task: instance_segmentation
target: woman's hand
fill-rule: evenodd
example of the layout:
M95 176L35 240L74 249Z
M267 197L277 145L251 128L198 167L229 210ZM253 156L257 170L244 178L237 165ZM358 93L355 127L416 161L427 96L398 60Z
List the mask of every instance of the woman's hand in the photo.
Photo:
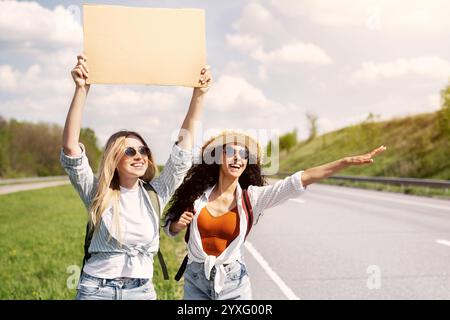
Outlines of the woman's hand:
M187 226L191 223L191 222L194 216L194 215L192 212L186 211L180 216L179 220L171 223L170 228L169 228L172 233L177 233L188 227Z
M192 97L189 105L189 109L184 120L178 136L177 142L179 147L186 150L191 150L193 146L193 140L196 135L196 131L197 123L200 119L202 113L203 103L205 96L205 94L209 89L212 83L212 78L209 66L205 66L200 72L200 76L198 82L200 86L194 88Z
M194 92L196 91L203 94L207 92L211 86L212 82L212 76L210 70L210 66L207 65L202 69L200 73L200 77L198 82L200 86L194 88Z
M373 163L374 160L372 158L378 154L385 151L386 147L385 146L381 146L377 148L368 153L362 155L349 157L344 158L344 162L348 165L362 165L366 164Z
M86 83L86 79L88 78L89 74L89 70L87 66L87 59L85 55L81 54L77 56L77 62L76 66L72 69L71 74L77 88L84 88L89 89L90 85Z
M304 171L301 177L302 183L305 187L313 183L317 182L330 176L352 165L361 165L373 163L373 157L378 154L386 150L386 146L381 146L368 153L362 155L356 156L347 157L316 167L311 168Z

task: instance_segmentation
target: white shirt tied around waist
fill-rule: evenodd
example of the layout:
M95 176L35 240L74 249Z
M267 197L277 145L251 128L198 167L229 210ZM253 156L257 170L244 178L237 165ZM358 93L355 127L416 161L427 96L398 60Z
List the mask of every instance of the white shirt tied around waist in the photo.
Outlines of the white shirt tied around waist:
M236 191L237 203L240 224L239 225L240 230L239 234L218 257L205 254L202 243L197 221L198 221L199 213L206 205L214 186L205 191L203 195L194 202L194 208L196 213L190 227L190 236L188 246L188 263L196 262L200 263L204 263L204 271L206 277L209 281L212 268L216 266L216 272L214 280L214 288L217 294L221 292L224 286L226 279L226 272L224 266L237 260L243 263L243 258L242 249L247 228L247 220L242 201L242 189L238 183ZM300 171L272 185L262 186L249 186L248 193L254 216L254 223L256 223L264 210L275 206L282 203L287 200L301 195L305 190L301 182L301 176L304 171ZM166 233L173 237L169 230L170 223L165 228Z
M150 203L148 196L142 185L142 181L139 181L139 187L135 189L128 189L120 186L119 210L120 210L119 221L120 219L121 230L118 230L113 223L112 208L108 208L102 216L103 223L107 230L101 229L99 231L104 233L103 238L97 246L102 246L109 236L119 239L122 244L121 249L124 249L122 253L93 255L93 259L89 259L84 267L84 271L91 276L106 278L114 278L119 276L137 278L151 278L153 273L153 255L157 252L158 244L158 224L159 218L154 210L150 211L147 207ZM96 237L91 244L94 248L99 238L97 233Z

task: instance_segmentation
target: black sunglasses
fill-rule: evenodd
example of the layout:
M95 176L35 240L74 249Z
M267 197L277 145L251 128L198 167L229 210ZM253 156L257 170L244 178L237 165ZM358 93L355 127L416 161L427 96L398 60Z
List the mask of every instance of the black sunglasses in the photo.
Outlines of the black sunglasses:
M149 148L145 146L140 146L137 151L134 147L128 147L124 150L124 154L129 157L132 157L136 155L138 151L142 156L147 156L148 158L151 154L151 152Z
M228 144L225 148L225 153L227 157L234 157L236 153L238 153L240 157L240 158L245 159L247 160L249 157L249 151L245 148L238 150L229 145Z

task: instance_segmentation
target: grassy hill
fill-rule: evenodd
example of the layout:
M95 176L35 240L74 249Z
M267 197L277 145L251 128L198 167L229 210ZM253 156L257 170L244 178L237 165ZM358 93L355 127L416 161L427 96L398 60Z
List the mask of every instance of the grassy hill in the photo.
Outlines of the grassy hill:
M308 142L301 142L289 150L283 150L280 154L280 172L293 172L297 170L304 169L319 165L347 156L361 154L381 145L387 146L387 151L375 158L373 165L350 167L338 174L343 175L429 178L450 180L450 134L448 130L448 123L442 124L442 118L439 112L435 112L381 122L367 121L357 125L345 128L319 136Z

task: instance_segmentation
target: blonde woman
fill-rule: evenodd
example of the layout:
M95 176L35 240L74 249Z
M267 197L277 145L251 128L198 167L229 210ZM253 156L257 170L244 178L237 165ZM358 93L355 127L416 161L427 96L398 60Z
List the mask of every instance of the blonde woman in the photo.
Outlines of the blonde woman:
M273 207L302 194L307 186L323 179L349 166L371 164L374 156L385 150L384 145L364 155L343 158L333 162L301 171L271 185L267 185L261 173L261 150L257 141L244 134L236 132L226 132L204 143L202 148L201 163L194 165L187 174L183 183L176 191L167 212L165 230L169 235L174 236L189 226L187 232L188 254L177 276L184 272L184 299L205 300L252 299L250 282L243 256L243 244L253 224L255 224L266 209Z
M121 299L151 300L157 298L152 281L153 273L153 258L159 247L159 213L148 193L150 189L156 192L159 206L163 208L183 179L192 162L192 138L194 134L194 122L200 118L204 97L212 81L211 75L207 68L202 69L199 76L199 87L194 88L190 106L180 131L179 137L161 174L155 178L157 168L148 145L138 133L131 131L118 131L107 140L97 177L93 173L83 146L79 141L82 116L85 102L90 87L86 82L89 72L86 56L82 54L77 57L77 63L71 72L76 87L75 92L67 117L64 129L61 162L69 177L72 184L78 192L89 213L89 229L94 231L88 250L89 258L84 265L77 289L76 299L108 300Z

